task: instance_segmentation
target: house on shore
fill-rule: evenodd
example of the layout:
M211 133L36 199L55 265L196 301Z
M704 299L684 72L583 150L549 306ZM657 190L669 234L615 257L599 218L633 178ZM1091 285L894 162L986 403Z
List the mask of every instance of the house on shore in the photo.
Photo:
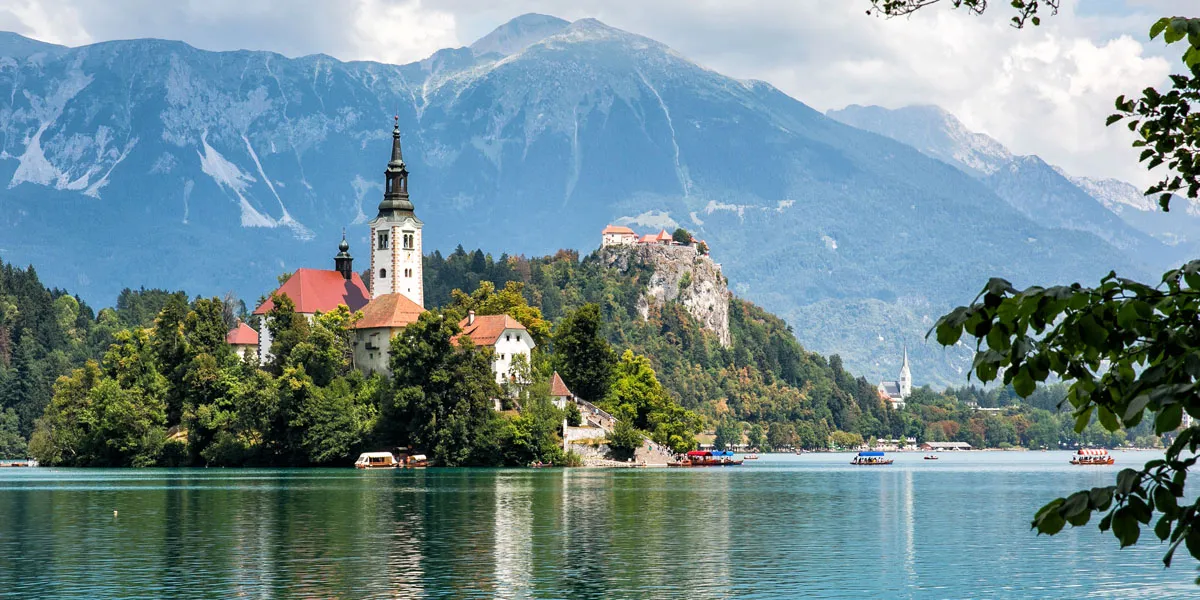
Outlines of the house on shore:
M968 443L964 442L943 442L927 441L920 445L920 450L931 451L960 451L971 450L972 446Z

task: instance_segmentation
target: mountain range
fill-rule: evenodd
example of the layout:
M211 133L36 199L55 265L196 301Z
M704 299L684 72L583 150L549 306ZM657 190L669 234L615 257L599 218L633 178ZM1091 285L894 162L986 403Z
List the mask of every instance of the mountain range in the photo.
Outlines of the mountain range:
M35 264L42 279L105 305L124 287L157 286L210 295L234 291L249 303L274 287L276 274L303 266L329 266L344 227L357 255L366 259L366 227L381 194L393 114L399 117L414 204L425 225L425 250L481 247L496 254L543 254L562 248L594 248L605 223L621 223L646 231L684 226L706 240L736 291L788 319L801 342L820 353L840 353L849 369L872 378L894 377L907 345L916 384L963 384L971 350L925 343L924 332L952 305L969 301L990 275L1024 284L1095 280L1111 269L1145 278L1178 254L1182 242L1158 236L1124 216L1139 209L1111 210L1092 193L1035 157L1013 157L1000 145L955 129L974 152L959 156L932 123L924 133L879 109L855 107L827 116L762 81L738 80L699 66L659 42L588 19L571 22L539 14L513 19L468 47L441 50L423 61L404 65L340 61L322 54L295 58L259 51L208 52L174 41L140 39L66 48L0 32L0 255L10 262Z

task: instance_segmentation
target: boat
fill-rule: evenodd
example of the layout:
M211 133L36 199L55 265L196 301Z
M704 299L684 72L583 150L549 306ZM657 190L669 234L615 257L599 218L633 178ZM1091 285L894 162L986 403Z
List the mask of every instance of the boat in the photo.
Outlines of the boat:
M406 468L424 468L428 466L428 460L425 454L417 454L406 457L401 465Z
M939 458L938 456L931 454L924 456L924 460L938 460Z
M540 461L535 461L528 466L531 468L541 468L552 467L554 463L544 463Z
M756 460L759 458L757 454L748 454L743 457L744 460Z
M676 461L667 464L671 467L699 467L722 466L737 466L743 464L743 460L733 458L734 453L730 451L722 451L718 450L710 451L704 451L697 450L690 451L683 457Z
M361 454L354 464L355 468L360 469L393 469L398 468L400 464L392 453L388 452L366 452Z
M1071 458L1070 464L1075 465L1114 465L1115 459L1104 449L1095 449L1085 448L1077 451L1076 455Z
M889 465L893 463L893 459L886 458L884 452L880 451L861 451L852 460L850 464L861 466L868 466Z
M0 461L0 467L7 468L16 468L37 467L38 465L37 461L33 459L27 460Z

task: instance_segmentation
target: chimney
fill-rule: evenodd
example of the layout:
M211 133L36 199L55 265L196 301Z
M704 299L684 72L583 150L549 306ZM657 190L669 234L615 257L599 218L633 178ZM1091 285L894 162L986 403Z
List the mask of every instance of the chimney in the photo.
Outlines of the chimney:
M473 325L475 318L475 312L472 308L472 310L469 310L468 315L467 322L468 326L469 326Z

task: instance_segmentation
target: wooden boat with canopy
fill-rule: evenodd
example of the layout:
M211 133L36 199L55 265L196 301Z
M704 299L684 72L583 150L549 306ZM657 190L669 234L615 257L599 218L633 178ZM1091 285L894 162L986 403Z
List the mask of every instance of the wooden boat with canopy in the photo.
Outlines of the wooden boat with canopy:
M719 450L707 451L695 450L687 453L685 456L674 462L668 463L669 467L698 467L721 466L735 466L743 464L743 460L734 459L734 453L730 451L723 451Z
M852 460L850 464L858 466L870 466L889 465L893 463L893 459L886 458L884 452L880 451L861 451Z
M1086 448L1078 450L1075 456L1073 456L1070 462L1073 465L1114 465L1115 459L1104 449L1096 449Z

